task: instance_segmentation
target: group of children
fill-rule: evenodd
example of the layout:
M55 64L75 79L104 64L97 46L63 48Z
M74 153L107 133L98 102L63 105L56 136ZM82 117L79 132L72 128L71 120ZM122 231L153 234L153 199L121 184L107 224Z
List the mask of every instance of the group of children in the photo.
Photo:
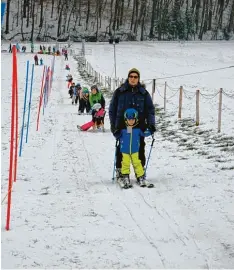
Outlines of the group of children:
M130 164L132 163L137 179L138 184L142 187L153 187L154 185L150 183L147 183L144 177L145 172L143 167L139 158L139 153L140 137L147 137L151 135L151 133L148 128L144 132L138 128L138 111L133 108L129 108L124 113L124 119L126 128L120 130L118 134L115 134L116 139L119 140L120 146L120 151L122 155L121 169L121 173L122 177L117 179L118 182L122 188L128 188L132 187L129 177L130 173ZM86 109L86 112L92 114L92 120L82 125L77 125L77 128L82 131L87 131L92 127L94 130L99 129L104 131L104 120L106 112L105 109L105 100L102 94L96 85L93 85L90 90L86 87L82 87L80 83L74 84L72 74L68 74L67 79L68 83L72 83L69 89L69 94L72 99L72 104L77 104L79 100L79 107L78 114L84 113L84 109ZM64 68L68 69L69 65Z
M88 87L84 86L82 87L80 83L75 84L73 81L73 78L71 74L67 74L68 89L69 87L68 95L69 93L71 100L72 98L72 105L77 105L79 101L78 114L80 115L84 113L85 112L92 115L92 121L91 121L80 127L79 128L84 131L88 130L90 127L97 128L102 128L104 131L104 127L105 105L105 100L102 93L100 91L97 86L98 85L93 85L89 91ZM68 65L66 65L65 69L70 69ZM98 117L98 122L97 120Z

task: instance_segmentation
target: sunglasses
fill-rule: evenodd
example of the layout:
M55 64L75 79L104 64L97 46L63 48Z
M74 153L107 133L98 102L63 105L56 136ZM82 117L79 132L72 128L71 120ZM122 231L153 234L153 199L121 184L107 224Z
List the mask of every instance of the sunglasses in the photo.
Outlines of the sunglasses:
M136 79L140 77L136 76L130 75L129 78L133 78Z

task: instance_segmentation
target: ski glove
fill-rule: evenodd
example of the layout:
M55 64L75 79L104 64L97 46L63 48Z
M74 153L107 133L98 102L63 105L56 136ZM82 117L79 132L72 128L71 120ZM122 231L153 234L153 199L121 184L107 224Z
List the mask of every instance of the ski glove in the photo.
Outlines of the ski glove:
M150 133L151 131L151 135L155 133L153 132L156 132L156 128L155 125L149 125L149 128L148 126Z
M115 126L111 125L111 131L116 139L117 140L120 138L121 132L120 130L115 128Z
M111 131L113 135L116 129L114 125L111 125Z
M114 133L113 134L117 141L119 139L121 135L121 131L117 129L116 129Z
M147 137L152 135L151 131L148 129L147 128L144 132L144 136Z

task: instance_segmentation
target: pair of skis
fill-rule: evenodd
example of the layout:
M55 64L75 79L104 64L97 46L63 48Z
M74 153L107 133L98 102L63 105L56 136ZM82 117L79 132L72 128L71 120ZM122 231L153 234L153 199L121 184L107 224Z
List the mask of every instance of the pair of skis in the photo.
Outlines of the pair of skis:
M95 131L105 132L104 126L103 128L98 128L92 130ZM80 131L85 131L80 127L82 126L77 125L77 129Z
M133 184L131 182L129 183L124 182L120 181L117 178L117 182L122 189L126 189L133 188ZM147 187L148 188L154 188L154 184L149 182L150 181L145 180L144 182L140 184L140 183L137 182L137 185L143 188Z

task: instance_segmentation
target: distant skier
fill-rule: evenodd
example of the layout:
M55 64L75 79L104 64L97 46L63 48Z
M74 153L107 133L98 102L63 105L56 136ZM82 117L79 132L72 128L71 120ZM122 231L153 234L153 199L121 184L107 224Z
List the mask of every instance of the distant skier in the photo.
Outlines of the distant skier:
M74 104L77 105L77 102L75 102L77 99L78 91L76 85L75 87L75 83L73 83L72 86L72 92L73 90L72 97L72 104L76 103Z
M16 46L17 52L20 52L20 46L18 42L17 41Z
M68 64L65 66L65 70L69 70L70 72L70 68Z
M66 48L65 47L64 52L65 60L68 60L68 52Z
M73 79L73 78L71 74L69 74L65 77L67 77L67 80L66 80L68 83L67 87L68 86L69 89L72 83Z
M34 57L35 65L38 65L38 58L37 53Z

